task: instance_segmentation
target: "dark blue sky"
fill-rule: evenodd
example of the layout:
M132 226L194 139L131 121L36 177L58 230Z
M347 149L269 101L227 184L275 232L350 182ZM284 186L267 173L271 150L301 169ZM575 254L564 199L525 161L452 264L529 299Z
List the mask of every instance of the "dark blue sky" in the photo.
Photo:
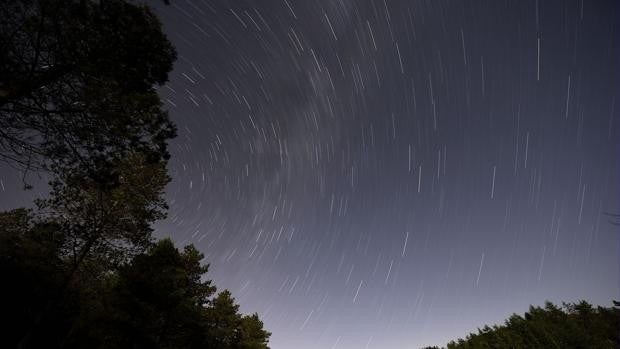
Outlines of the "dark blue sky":
M233 292L245 312L258 311L272 335L271 348L405 348L444 344L482 325L496 323L531 304L583 299L606 306L619 297L619 233L604 212L619 213L619 6L617 1L397 1L391 0L251 1L177 0L170 6L157 5L166 32L180 54L170 81L160 92L180 132L172 147L169 219L158 225L158 234L195 245L206 254L216 284ZM4 170L4 207L29 200L12 189L20 177Z

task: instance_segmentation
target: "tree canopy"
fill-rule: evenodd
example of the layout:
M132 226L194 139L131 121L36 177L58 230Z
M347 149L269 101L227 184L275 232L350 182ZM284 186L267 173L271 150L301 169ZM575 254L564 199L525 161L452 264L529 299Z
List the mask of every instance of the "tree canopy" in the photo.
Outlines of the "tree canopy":
M88 259L71 284L65 285L65 281L71 270L71 261L64 256L62 247L64 236L61 226L51 223L32 221L32 216L27 210L19 209L0 214L0 269L9 281L1 290L4 323L9 327L3 342L9 347L17 347L39 314L38 309L45 308L51 295L63 291L61 300L52 304L35 336L29 341L27 347L66 348L207 348L253 349L266 348L270 334L265 330L257 314L243 315L239 313L239 307L227 290L216 295L216 288L211 281L204 278L209 266L201 263L203 255L190 245L179 251L171 240L165 239L154 244L144 253L140 254L114 270L99 262L101 258Z
M73 172L64 173L52 182L52 188L49 198L38 200L37 204L42 219L52 221L61 226L66 238L63 248L70 256L76 269L84 258L93 254L109 263L119 263L136 254L144 251L152 242L152 223L165 217L167 206L163 198L165 186L169 179L164 163L148 163L140 154L134 154L114 164L105 183Z
M550 348L611 349L620 347L619 331L620 327L620 304L615 301L613 307L595 307L584 301L576 303L563 303L561 307L548 302L542 307L532 307L522 316L514 314L501 325L485 326L476 333L471 333L464 339L458 339L447 344L447 349L501 348L512 349L546 349Z
M90 1L62 0L5 0L0 7L0 159L23 170L47 170L80 169L83 175L102 175L110 164L130 153L142 153L150 161L155 162L168 157L166 141L175 135L175 128L162 108L155 86L166 82L176 56L175 50L162 32L160 22L147 6L120 0Z
M0 291L1 320L5 325L2 345L8 348L203 348L257 349L267 348L269 336L257 314L243 315L229 291L216 292L216 287L205 277L209 266L202 263L203 255L191 244L180 250L168 239L157 241L152 236L154 222L166 216L165 187L170 180L166 167L168 158L167 141L175 136L175 129L161 103L155 87L166 82L176 56L174 49L162 31L160 22L147 6L124 0L8 0L0 2L0 159L23 171L46 171L50 180L50 195L36 201L32 209L21 208L0 213L0 269L5 281Z

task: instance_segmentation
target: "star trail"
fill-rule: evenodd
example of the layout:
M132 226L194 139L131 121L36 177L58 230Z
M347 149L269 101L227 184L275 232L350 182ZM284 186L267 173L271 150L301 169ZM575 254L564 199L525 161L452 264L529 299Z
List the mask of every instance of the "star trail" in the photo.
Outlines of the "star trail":
M514 312L523 313L530 304L580 300L606 305L620 296L618 227L610 223L609 213L620 213L618 84L620 55L617 1L522 1L270 0L266 1L174 0L168 5L153 3L167 35L178 50L178 60L167 84L158 91L180 134L172 142L169 169L173 180L168 188L169 217L157 225L157 236L169 236L181 244L192 243L205 254L211 279L234 294L244 312L258 312L271 334L271 348L409 348L443 344L483 325L500 322ZM17 194L20 176L4 170L2 208L13 207L31 193Z

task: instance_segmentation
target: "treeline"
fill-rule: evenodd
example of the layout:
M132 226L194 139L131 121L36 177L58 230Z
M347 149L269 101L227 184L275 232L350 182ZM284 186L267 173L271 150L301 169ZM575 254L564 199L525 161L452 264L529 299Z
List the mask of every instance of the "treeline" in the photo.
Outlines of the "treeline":
M611 349L620 348L620 303L614 301L614 307L594 307L588 303L584 301L577 303L564 303L560 306L547 302L543 308L531 306L528 312L521 316L514 314L502 325L486 326L474 333L469 334L465 339L458 339L447 344L447 349L477 349L481 348L516 349L547 349L551 348L586 349ZM428 347L425 349L439 349L439 347Z
M8 0L0 2L0 160L21 172L26 189L33 175L49 178L50 194L35 201L31 208L20 208L0 213L0 272L3 278L0 296L2 348L267 348L269 336L257 314L243 316L229 291L219 292L205 276L209 266L202 263L203 255L191 245L179 249L168 239L156 241L152 235L152 224L166 216L165 187L170 180L166 167L169 156L167 142L176 135L176 130L163 107L155 88L166 82L176 56L175 50L161 30L161 24L148 7L133 1L115 0Z
M20 209L0 214L0 240L1 272L5 281L2 291L3 347L68 348L266 348L268 335L257 315L241 315L230 293L225 291L215 295L216 290L210 281L201 279L209 268L201 263L203 256L191 245L179 251L170 240L165 239L152 244L148 249L114 268L108 267L110 260L102 255L90 255L75 272L70 258L63 250L68 247L62 227L54 222L34 221L27 210Z

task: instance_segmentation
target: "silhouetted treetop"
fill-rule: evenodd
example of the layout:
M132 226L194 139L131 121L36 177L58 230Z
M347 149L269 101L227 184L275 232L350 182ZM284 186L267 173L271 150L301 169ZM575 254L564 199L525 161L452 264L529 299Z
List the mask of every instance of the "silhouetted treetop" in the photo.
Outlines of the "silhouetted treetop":
M161 24L148 7L120 0L93 1L49 0L5 0L0 7L0 159L24 169L47 169L80 168L88 175L104 170L111 161L121 158L128 152L143 152L149 160L157 161L168 157L166 141L175 135L175 128L162 108L154 87L166 82L176 56L175 50L161 30Z
M469 334L466 338L449 342L446 349L476 349L481 348L514 349L546 349L550 348L583 349L612 349L620 347L619 329L620 325L620 310L616 301L613 308L595 307L584 301L576 303L565 303L560 307L549 302L545 304L544 308L531 306L529 310L522 316L514 314L502 325L485 326L476 333Z
M167 142L176 132L156 92L156 87L166 82L176 56L174 49L161 30L161 24L149 8L132 1L114 0L8 0L0 2L0 159L26 172L32 170L50 171L50 195L35 201L34 208L0 212L0 274L4 277L0 293L1 320L4 325L2 348L99 348L170 349L175 348L266 349L270 335L256 314L243 316L229 291L216 294L216 287L205 277L209 266L202 264L203 256L192 244L179 250L170 239L154 241L152 223L166 216L165 187L170 179L166 168L168 157Z

